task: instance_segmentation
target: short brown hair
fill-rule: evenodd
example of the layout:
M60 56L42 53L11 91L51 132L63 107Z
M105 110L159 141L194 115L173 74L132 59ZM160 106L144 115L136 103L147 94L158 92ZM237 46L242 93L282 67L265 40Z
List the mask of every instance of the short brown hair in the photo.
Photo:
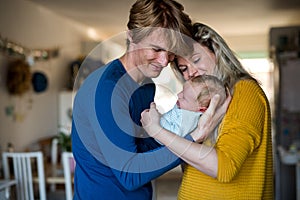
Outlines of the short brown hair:
M190 18L184 11L184 7L179 3L173 0L137 0L132 6L130 11L129 20L127 26L131 33L132 41L136 43L140 42L144 37L148 35L152 32L154 27L166 29L170 37L169 38L173 46L180 46L184 48L185 43L180 34L190 37L192 36L192 23ZM179 41L179 45L176 45L177 41ZM129 43L127 40L127 47ZM149 27L153 27L152 28L148 29Z

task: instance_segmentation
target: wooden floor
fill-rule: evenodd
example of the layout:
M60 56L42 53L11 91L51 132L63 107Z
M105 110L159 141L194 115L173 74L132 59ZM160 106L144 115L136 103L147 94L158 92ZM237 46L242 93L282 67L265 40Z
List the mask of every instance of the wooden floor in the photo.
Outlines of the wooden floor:
M176 200L177 198L177 194L181 181L182 175L181 168L176 168L168 172L157 179L156 180L156 186L157 200Z
M179 187L181 183L182 174L180 166L166 173L160 177L155 180L155 187L157 196L156 200L176 200L177 198L177 194ZM53 193L48 193L47 196L47 200L65 200L65 196L64 191L61 190L61 188L57 187L57 191ZM0 191L0 200L5 199L5 195L4 191ZM10 200L14 200L16 199L15 195L12 194Z

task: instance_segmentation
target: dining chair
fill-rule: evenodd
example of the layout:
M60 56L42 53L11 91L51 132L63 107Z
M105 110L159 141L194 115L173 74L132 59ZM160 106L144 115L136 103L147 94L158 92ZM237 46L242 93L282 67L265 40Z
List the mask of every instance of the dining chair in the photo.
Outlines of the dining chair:
M51 142L51 172L50 172L52 176L59 176L58 169L57 170L58 160L58 139L54 137ZM55 192L56 190L56 182L55 184L53 180L51 184L50 182L50 190L51 192ZM46 183L49 183L49 179L51 183L51 178L46 178Z
M45 180L43 160L43 155L40 151L38 152L24 152L20 153L14 152L3 152L2 154L4 174L5 179L11 179L11 174L10 169L13 169L13 173L14 177L17 181L16 187L17 199L20 200L31 200L35 199L34 193L33 176L37 170L38 183L39 187L39 200L46 200L46 195ZM9 161L12 160L12 162Z
M73 182L73 178L72 173L73 175L75 165L75 161L73 157L73 153L71 152L63 152L62 155L63 166L64 174L65 184L65 188L66 200L72 200L73 194L72 186Z
M157 200L157 193L156 184L156 180L152 180L151 182L153 191L152 194L152 200Z
M58 140L57 138L53 138L51 142L51 164L53 165L57 165L58 161Z

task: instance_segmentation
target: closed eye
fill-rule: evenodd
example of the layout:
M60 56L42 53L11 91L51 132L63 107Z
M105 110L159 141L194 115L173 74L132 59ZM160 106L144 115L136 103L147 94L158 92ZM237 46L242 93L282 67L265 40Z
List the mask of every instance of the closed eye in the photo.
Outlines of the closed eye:
M157 52L166 51L164 49L156 48L152 48L153 51Z
M178 67L179 69L182 73L186 71L187 70L187 66L185 65L179 65Z
M202 59L198 58L194 60L193 63L196 64Z

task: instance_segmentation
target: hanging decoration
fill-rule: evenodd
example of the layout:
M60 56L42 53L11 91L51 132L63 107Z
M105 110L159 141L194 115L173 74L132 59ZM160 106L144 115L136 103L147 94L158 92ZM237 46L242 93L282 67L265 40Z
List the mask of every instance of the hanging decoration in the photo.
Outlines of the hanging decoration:
M18 59L13 61L8 64L7 77L6 83L8 91L11 95L21 95L28 91L30 89L31 85L31 76L30 67L27 62L21 59Z
M39 72L31 73L30 67L34 65L36 61L47 61L50 59L55 58L59 56L59 48L45 49L30 49L24 46L5 38L0 35L0 53L13 58L9 61L7 68L6 87L8 92L11 96L11 100L9 104L5 108L5 112L7 117L11 117L15 122L20 122L24 121L27 113L27 111L31 110L33 102L31 95L32 94L27 92L32 88L34 92L39 93L44 92L47 88L48 84L48 80L46 76L43 72Z
M32 73L32 83L33 89L36 93L40 93L45 91L46 90L48 85L48 81L47 76L42 72L37 72L39 71Z
M30 49L25 47L21 45L4 38L0 35L0 51L9 55L15 55L20 56L24 59L32 61L29 63L36 61L45 61L49 59L54 58L59 56L59 48L47 49Z
M32 109L33 101L30 94L26 95L27 94L20 96L11 96L9 104L5 107L5 111L6 117L8 117L14 121L15 122L23 122L26 118L28 112Z
M30 71L30 67L28 63L23 59L14 59L8 63L7 70L6 85L8 93L11 95L10 98L9 105L6 106L5 109L6 116L10 117L16 122L23 122L26 116L27 111L31 109L33 101L30 95L28 97L26 94L31 88L32 75Z

